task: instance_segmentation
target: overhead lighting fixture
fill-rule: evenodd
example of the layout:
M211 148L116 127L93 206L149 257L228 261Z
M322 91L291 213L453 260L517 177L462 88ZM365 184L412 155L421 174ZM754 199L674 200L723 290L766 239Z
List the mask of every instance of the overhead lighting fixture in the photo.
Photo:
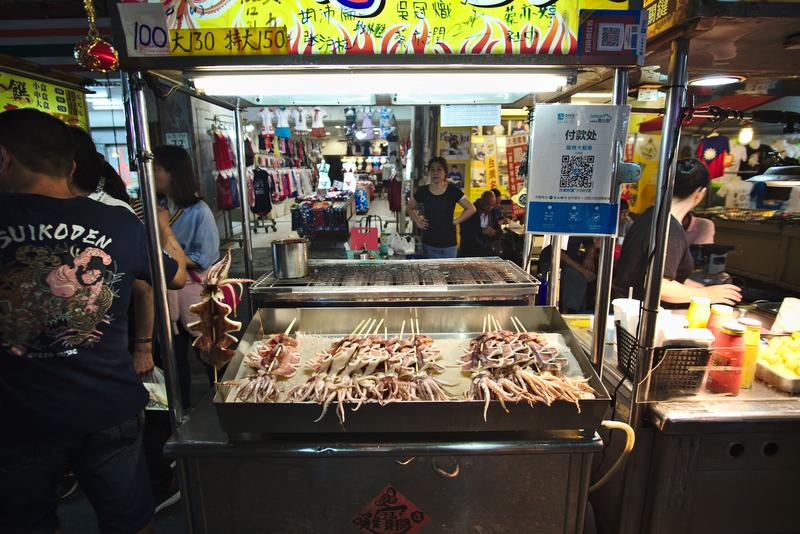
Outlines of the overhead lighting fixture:
M738 135L738 141L740 145L747 145L753 140L754 136L754 131L752 126L746 125L741 128L741 129Z
M357 70L345 71L280 72L274 74L202 75L193 79L196 88L210 96L235 96L265 94L272 96L285 95L289 96L330 94L333 90L339 92L348 88L356 88L360 94L400 94L408 96L448 96L454 94L478 94L520 92L528 94L532 92L551 92L567 84L567 77L560 75L518 71L487 73L454 71L400 71L374 72Z
M689 82L689 86L702 87L712 87L732 84L739 83L747 79L743 76L727 75L721 75L719 76L707 76L694 79Z
M577 93L572 95L573 98L588 99L605 99L612 98L613 94L610 92L599 92L595 93L587 92Z
M761 183L765 183L769 186L776 187L800 187L800 165L776 165L767 169L763 174L752 177L747 180L748 182Z

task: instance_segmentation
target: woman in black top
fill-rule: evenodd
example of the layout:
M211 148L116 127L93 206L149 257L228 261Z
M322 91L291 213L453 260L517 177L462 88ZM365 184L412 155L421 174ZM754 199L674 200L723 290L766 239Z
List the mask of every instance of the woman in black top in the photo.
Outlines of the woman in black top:
M420 187L408 203L407 212L417 225L423 229L422 240L424 253L427 258L455 258L457 254L457 247L455 226L465 221L475 214L476 209L459 188L447 182L447 161L440 157L434 157L429 161L428 170L431 185ZM457 219L453 219L454 211L457 204L461 205L464 211ZM422 208L422 214L418 213L418 208Z

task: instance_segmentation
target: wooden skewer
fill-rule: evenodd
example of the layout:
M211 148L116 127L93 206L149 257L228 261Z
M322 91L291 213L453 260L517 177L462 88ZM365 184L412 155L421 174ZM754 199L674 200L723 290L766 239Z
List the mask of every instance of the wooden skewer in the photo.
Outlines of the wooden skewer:
M297 320L297 317L294 317L292 321L289 325L285 331L284 335L289 335L289 334L291 331Z
M519 318L515 317L514 318L522 331L523 332L527 332L527 330L525 326L524 326Z
M418 318L415 318L416 326L416 330L418 337L420 334L420 329L419 322Z
M362 322L359 322L355 329L352 331L350 335L352 336L356 335L356 332L360 329L364 322L364 320L360 321Z
M486 328L487 320L487 316L484 316L483 321L482 328L482 332L484 335L487 331Z
M402 339L404 334L405 324L406 326L406 322L404 319L401 326L400 336L399 334L399 339Z
M518 335L519 333L520 335L521 331L518 325L515 320L515 317L512 316L511 319L512 324L514 327Z
M218 384L218 370L216 366L215 365L213 369L214 375L214 383L217 384Z
M362 331L360 335L364 336L369 335L369 334L372 330L376 322L376 320L375 319L371 319L368 324L366 328Z
M388 340L388 327L386 326L384 326L384 339L387 340Z
M385 319L381 318L374 330L374 334L376 335L379 333L380 329L384 322L384 320Z
M497 321L493 316L494 323L495 321L496 329L499 331L503 330L502 326L499 321Z
M272 361L270 364L269 368L267 369L267 373L268 375L271 371L274 365L277 360L278 356L282 350L283 348L283 344L279 345L276 351Z

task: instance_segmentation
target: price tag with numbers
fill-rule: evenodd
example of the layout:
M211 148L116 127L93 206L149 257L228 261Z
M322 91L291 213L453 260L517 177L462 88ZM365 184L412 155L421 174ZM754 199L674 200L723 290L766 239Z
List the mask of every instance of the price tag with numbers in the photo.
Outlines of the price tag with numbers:
M129 57L138 57L170 55L168 23L161 3L124 3L118 5L121 22L125 34L126 46Z
M210 56L233 55L276 55L287 54L288 50L287 32L285 27L254 28L204 29L185 29L169 30L169 50L171 55L178 56Z

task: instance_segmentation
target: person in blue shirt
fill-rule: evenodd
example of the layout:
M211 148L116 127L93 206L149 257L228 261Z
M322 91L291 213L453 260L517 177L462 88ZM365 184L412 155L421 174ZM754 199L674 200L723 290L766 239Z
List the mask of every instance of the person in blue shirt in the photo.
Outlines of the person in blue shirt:
M200 196L199 185L194 173L191 157L185 149L177 146L163 145L154 148L154 179L157 193L161 196L170 215L170 227L188 259L187 266L189 273L186 285L182 290L169 293L170 310L175 336L175 349L183 407L188 409L191 405L191 375L188 358L189 347L193 339L187 325L200 319L188 310L189 306L199 301L206 270L219 259L220 240L215 218L209 207ZM213 372L210 367L206 367L210 382L213 383Z

